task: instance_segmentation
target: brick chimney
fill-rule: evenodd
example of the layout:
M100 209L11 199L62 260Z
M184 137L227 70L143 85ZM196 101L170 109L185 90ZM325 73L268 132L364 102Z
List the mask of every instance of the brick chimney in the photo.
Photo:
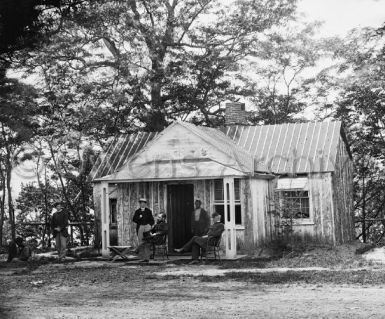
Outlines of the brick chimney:
M247 125L247 122L248 112L245 111L245 103L233 102L229 103L226 103L225 116L225 125Z

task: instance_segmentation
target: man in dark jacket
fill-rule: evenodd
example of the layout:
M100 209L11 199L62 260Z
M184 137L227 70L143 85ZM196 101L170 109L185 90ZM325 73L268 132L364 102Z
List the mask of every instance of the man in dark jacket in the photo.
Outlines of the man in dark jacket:
M159 244L164 239L164 235L168 234L168 225L166 222L166 215L163 211L159 213L157 217L157 221L151 231L151 237L149 241L154 244Z
M150 246L148 241L143 240L145 236L150 234L151 229L154 224L154 219L151 210L146 207L147 201L145 198L140 198L139 201L140 208L135 211L133 218L133 220L137 225L136 229L138 238L138 244L139 244L138 248L139 256L142 262L149 262L150 254Z
M180 252L189 251L192 249L192 262L194 263L198 262L199 257L201 248L205 249L207 244L208 240L212 238L219 238L222 234L224 230L224 224L220 222L222 216L215 212L212 215L213 221L213 225L211 225L206 235L202 236L195 236L180 249L175 249L176 252Z
M62 202L58 202L53 205L56 211L52 216L51 221L51 229L56 242L56 247L58 254L59 260L65 259L66 253L67 241L68 233L67 228L69 223L68 222L69 216L68 218L68 213L64 210L64 206Z
M192 213L191 218L191 227L192 235L195 236L201 236L206 235L210 225L210 218L208 213L202 208L201 207L201 201L196 199L195 204L195 209Z

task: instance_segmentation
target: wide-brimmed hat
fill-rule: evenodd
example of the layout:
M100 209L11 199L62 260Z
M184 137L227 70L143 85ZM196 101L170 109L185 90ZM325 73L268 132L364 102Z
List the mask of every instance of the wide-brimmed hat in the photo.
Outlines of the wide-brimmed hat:
M147 203L147 199L143 197L139 199L139 203L142 202L143 202Z

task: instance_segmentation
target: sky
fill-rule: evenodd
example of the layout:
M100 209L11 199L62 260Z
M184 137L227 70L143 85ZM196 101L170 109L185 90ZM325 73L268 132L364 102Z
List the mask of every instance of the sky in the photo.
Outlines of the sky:
M320 29L320 36L344 36L351 29L359 27L379 27L385 23L385 0L299 0L298 5L299 12L303 12L305 21L312 21L316 20L324 22ZM13 172L13 191L15 195L20 191L21 183L31 182L35 180L33 172L34 167L28 162L23 165L26 167L20 167Z
M335 36L333 35L344 36L351 29L359 27L379 27L385 23L385 0L299 0L298 5L298 9L306 15L306 20L309 21L316 20L324 22L320 30L321 36Z

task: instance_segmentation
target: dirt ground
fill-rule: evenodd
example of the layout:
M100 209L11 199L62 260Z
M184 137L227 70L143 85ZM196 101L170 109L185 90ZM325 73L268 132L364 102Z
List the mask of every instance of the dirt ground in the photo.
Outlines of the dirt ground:
M8 265L0 264L0 318L222 318L385 318L385 269L381 266L374 269L339 271L316 268L289 270L283 269L279 275L276 269L269 270L254 268L232 268L228 265L162 265L146 266L93 261L63 263L49 263L27 266L22 264ZM307 276L293 276L296 272Z

